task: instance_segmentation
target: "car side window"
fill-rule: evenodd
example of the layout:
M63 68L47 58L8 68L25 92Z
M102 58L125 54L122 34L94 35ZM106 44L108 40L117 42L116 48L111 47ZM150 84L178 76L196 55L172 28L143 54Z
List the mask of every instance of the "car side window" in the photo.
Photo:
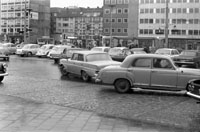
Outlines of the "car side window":
M139 58L141 59L136 59L132 64L133 67L141 67L150 68L151 66L151 59L149 58Z
M173 67L169 61L170 60L158 58L154 58L156 59L153 59L153 67L156 68L169 69L171 69Z
M78 60L78 54L73 54L72 58L70 59L73 60Z
M78 57L78 61L84 61L83 55L81 54L79 54Z

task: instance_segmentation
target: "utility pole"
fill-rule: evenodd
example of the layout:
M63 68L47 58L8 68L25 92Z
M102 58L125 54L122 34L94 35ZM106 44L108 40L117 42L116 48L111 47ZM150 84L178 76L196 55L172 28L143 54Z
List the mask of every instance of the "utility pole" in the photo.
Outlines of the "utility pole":
M113 7L116 5L109 5L110 9L110 46L112 46L112 19L113 15L112 17Z
M169 14L169 10L168 3L169 5L169 0L166 0L166 13L165 26L165 45L168 49L169 48L168 39L168 34L169 22L169 18L168 20Z
M26 11L27 13L26 4L26 0L25 0L25 4L24 15L24 30L23 28L24 41L25 45L27 43L26 34L26 24L27 26L26 21Z

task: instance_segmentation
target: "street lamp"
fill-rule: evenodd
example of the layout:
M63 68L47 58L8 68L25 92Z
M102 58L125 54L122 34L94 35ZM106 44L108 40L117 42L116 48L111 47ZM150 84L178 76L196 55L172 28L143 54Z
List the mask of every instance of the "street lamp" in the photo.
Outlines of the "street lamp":
M166 0L166 13L165 26L165 44L167 48L169 47L168 40L168 33L169 23L168 19L169 15L169 7L168 6L169 2L170 1Z
M110 8L110 46L113 46L111 45L112 43L112 19L113 15L112 17L113 7L114 9L115 5L108 5Z

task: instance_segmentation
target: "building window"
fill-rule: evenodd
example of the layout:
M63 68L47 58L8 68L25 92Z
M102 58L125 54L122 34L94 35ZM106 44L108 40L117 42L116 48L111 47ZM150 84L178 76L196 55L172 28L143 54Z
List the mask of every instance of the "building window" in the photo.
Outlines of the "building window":
M139 32L140 34L144 34L143 29L140 29Z
M111 0L111 4L116 4L116 0Z
M189 13L194 13L193 8L189 8Z
M124 0L124 4L129 4L129 0Z
M117 13L120 14L122 13L122 9L117 9Z
M143 24L144 23L144 19L140 19L140 24Z
M108 19L107 17L104 21L105 23L109 23L110 21L109 17Z
M176 13L176 8L173 8L172 11L172 13Z
M114 18L112 18L112 23L115 23L116 21L116 19Z
M153 13L153 9L150 9L150 13Z
M189 19L189 24L193 24L193 22L194 24L193 19Z
M193 35L193 30L189 30L188 33L188 35Z
M121 29L120 28L116 30L118 31L116 32L121 33Z
M194 11L195 9L195 13L199 13L199 8L195 8Z
M158 7L156 10L156 13L160 13L160 9Z
M128 21L127 17L126 19L125 17L123 20L124 23L127 23Z
M149 23L152 24L153 24L153 19L149 19Z
M156 19L156 24L159 24L160 23L160 19Z
M116 32L115 31L114 27L113 29L112 27L112 33Z
M117 0L117 4L122 4L122 0Z
M147 7L145 10L146 15L147 14L149 13L149 9Z
M124 28L124 31L122 32L127 33L127 28Z
M183 8L182 11L183 13L187 13L187 9L185 8Z
M109 33L109 29L107 28L105 28L104 31L105 33Z
M124 14L127 14L128 13L128 9L126 7L123 11Z
M117 20L118 23L121 23L122 21L121 17L120 19L119 17Z
M154 3L154 0L150 0L150 3Z
M110 4L110 0L105 0L105 4L108 5L106 4Z
M110 14L110 9L106 9L104 10L105 14Z
M144 9L140 9L140 14L143 14L144 13Z

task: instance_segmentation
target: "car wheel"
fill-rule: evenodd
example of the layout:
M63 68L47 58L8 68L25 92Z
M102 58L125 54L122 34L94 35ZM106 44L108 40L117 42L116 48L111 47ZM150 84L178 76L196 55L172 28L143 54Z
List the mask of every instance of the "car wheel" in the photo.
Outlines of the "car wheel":
M54 63L57 64L60 62L59 59L54 59Z
M190 83L188 83L186 89L188 92L192 92L194 90L194 86Z
M65 76L67 76L69 74L66 70L63 65L59 65L60 70L62 75Z
M116 80L114 84L115 88L115 90L119 93L127 93L131 91L131 89L130 82L126 79L119 79L117 80Z
M28 58L30 56L32 56L32 54L33 53L29 52L27 54Z
M2 82L4 78L4 76L1 76L0 78L0 82Z
M90 80L90 76L84 71L82 71L81 74L82 80L86 82Z

